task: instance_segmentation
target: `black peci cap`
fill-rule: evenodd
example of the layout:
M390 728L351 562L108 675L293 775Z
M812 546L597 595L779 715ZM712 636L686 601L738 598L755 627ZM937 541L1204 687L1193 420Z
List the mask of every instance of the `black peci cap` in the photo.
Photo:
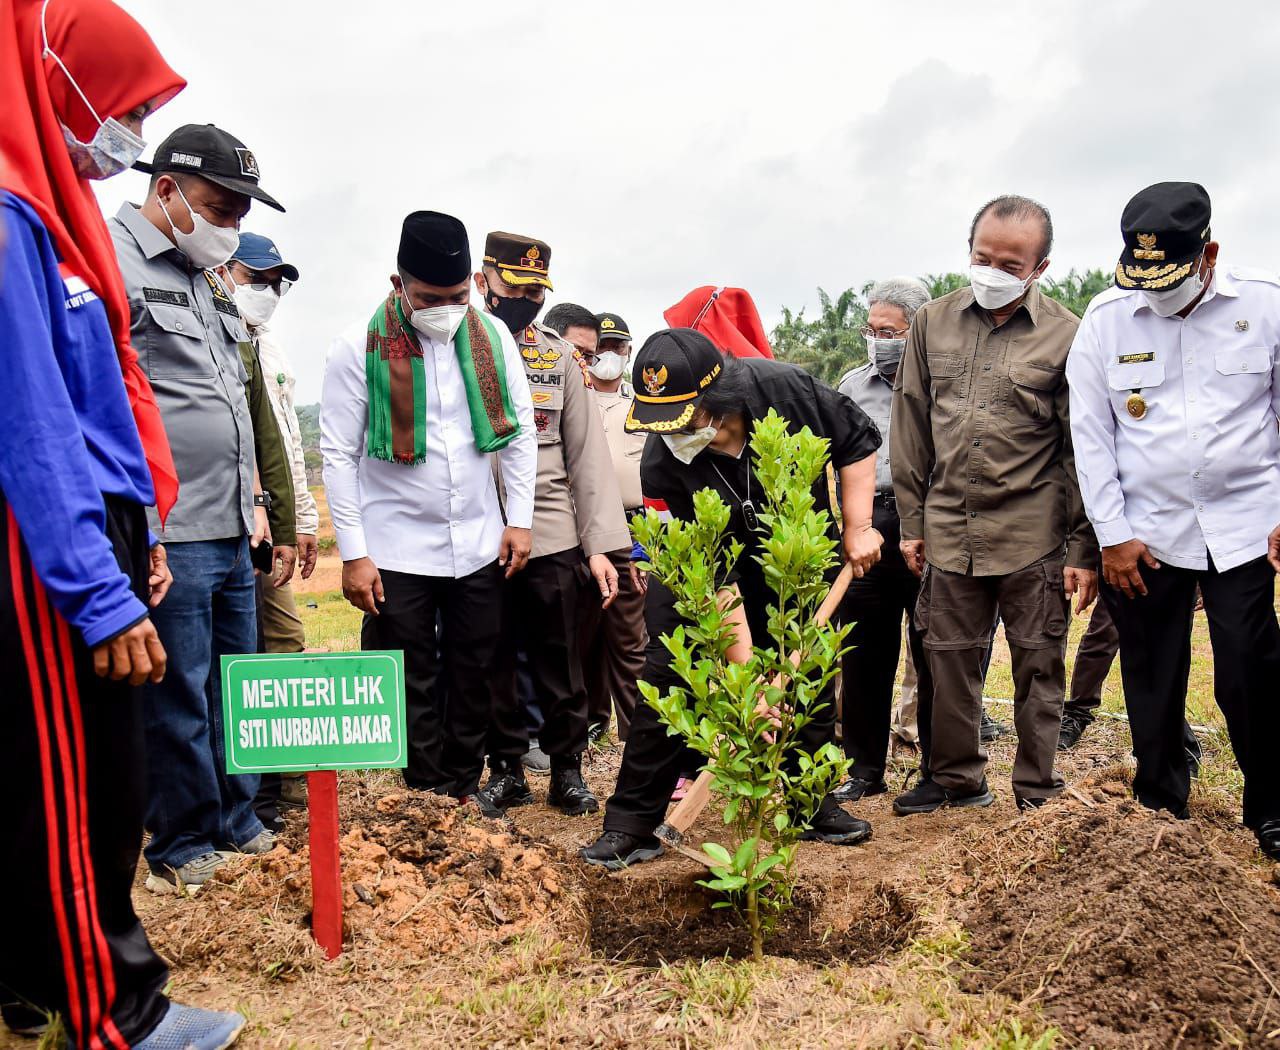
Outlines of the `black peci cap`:
M1210 239L1211 204L1207 191L1199 184L1184 182L1163 182L1148 187L1134 196L1125 207L1121 220L1124 249L1117 265L1115 275L1117 285L1126 289L1162 290L1177 287L1190 275L1194 263Z
M455 217L432 211L417 211L407 216L403 223L397 258L398 267L411 276L427 284L444 288L452 287L467 281L471 274L471 264L469 240L464 224Z
M599 336L600 340L610 339L631 340L632 336L626 323L619 314L604 312L596 315L600 328Z
M646 341L636 356L633 368L634 399L625 424L625 430L670 433L687 426L700 400L723 371L723 355L706 336L691 329L666 329L653 334Z
M222 187L260 201L281 212L286 211L282 205L258 186L260 173L256 157L240 140L211 124L203 125L190 124L178 128L160 143L151 162L136 161L134 168L147 174L166 174L183 173L196 174Z

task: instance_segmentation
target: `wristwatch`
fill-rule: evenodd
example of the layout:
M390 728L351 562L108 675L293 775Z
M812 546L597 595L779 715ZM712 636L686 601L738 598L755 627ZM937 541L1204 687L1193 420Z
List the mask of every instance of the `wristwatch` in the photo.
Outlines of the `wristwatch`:
M269 511L272 504L270 493L263 492L254 495L254 506L261 507Z

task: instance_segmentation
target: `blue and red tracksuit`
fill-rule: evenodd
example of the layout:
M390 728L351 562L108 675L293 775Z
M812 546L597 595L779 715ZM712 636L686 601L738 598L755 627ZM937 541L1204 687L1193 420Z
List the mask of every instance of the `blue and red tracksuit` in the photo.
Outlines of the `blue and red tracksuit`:
M138 690L94 675L91 650L145 618L150 539L143 507L152 501L152 488L103 304L78 276L63 271L48 231L25 201L0 190L0 621L5 686L0 704L0 795L7 807L6 856L0 858L0 900L7 902L4 935L0 940L0 999L61 1013L75 1048L127 1048L145 1037L164 1015L167 969L152 949L132 908L131 891L141 839L145 787L141 708Z

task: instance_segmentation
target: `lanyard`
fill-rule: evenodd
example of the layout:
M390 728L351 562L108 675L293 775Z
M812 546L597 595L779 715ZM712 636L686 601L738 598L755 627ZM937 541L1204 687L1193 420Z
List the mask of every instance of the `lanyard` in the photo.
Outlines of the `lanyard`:
M755 531L760 527L756 509L750 495L751 468L748 464L746 490L747 496L745 500L740 497L716 464L712 460L711 465L725 486L740 504L745 522L749 530Z

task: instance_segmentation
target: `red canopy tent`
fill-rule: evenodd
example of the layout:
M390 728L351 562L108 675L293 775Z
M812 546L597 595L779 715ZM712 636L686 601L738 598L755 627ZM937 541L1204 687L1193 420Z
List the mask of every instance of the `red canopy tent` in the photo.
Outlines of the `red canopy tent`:
M671 327L691 328L702 332L721 350L735 357L773 358L773 354L757 309L749 293L743 289L711 286L702 286L688 293L682 300L665 311L664 318Z

